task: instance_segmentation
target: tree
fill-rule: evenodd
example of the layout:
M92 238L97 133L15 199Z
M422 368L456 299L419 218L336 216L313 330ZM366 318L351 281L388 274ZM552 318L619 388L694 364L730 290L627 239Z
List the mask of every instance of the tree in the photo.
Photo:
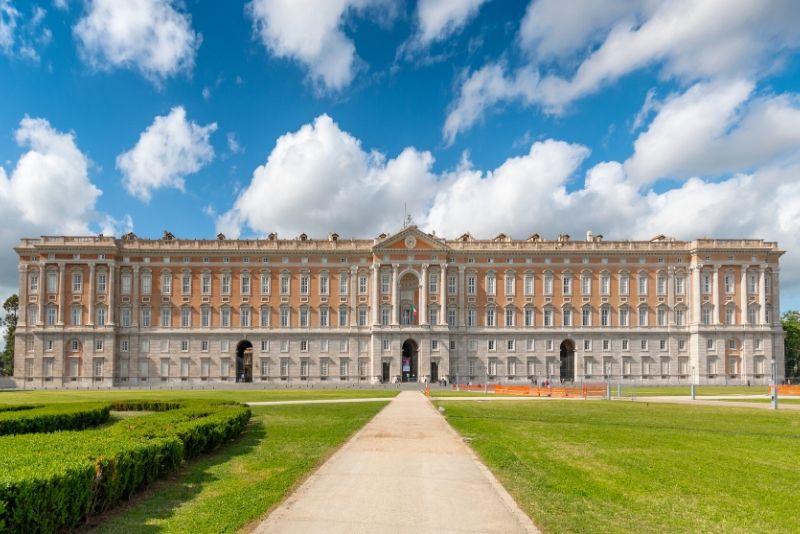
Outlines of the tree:
M791 310L784 313L781 321L785 336L785 352L786 378L796 378L800 377L800 311Z
M2 307L6 313L4 318L1 321L1 325L5 327L5 333L4 337L5 347L0 358L0 371L2 374L9 375L13 374L15 332L17 324L19 303L18 295L14 294L7 298Z

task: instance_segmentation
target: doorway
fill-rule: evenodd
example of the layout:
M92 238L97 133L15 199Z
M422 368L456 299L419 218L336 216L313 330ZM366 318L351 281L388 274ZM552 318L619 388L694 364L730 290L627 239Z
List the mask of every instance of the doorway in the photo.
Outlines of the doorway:
M560 346L560 376L561 382L573 382L575 377L575 368L574 364L575 358L575 346L573 341L569 340L564 340Z
M418 378L418 346L413 340L409 339L403 343L402 352L402 374L401 376L402 382L416 382Z
M242 340L237 346L236 353L236 382L249 383L253 381L253 350L252 343L246 340Z
M439 381L438 368L438 362L433 361L431 362L430 377L430 382L435 383Z
M390 382L390 366L391 366L390 362L382 362L382 369L381 382L385 384Z

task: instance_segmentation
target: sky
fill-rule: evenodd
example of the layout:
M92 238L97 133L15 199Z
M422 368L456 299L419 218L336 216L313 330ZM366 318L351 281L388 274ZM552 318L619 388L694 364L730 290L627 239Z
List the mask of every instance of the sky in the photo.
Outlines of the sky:
M793 0L273 0L0 0L0 298L17 291L17 258L12 249L22 237L126 233L157 239L167 229L179 238L260 237L276 231L280 237L340 235L367 238L400 230L406 211L421 228L451 239L467 231L478 237L570 234L579 239L588 229L609 239L647 239L660 233L677 238L764 238L786 250L781 267L782 309L800 309L800 2Z

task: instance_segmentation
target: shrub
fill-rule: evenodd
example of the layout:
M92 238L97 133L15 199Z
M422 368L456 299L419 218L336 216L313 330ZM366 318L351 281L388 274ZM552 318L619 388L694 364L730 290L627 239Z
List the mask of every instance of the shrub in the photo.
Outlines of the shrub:
M157 413L122 420L102 429L33 434L0 437L0 450L8 451L3 460L5 469L0 470L0 530L32 532L53 531L77 527L89 515L103 512L122 499L128 498L138 489L178 467L184 460L213 449L242 431L250 418L250 409L245 406L195 402L155 403L151 401L126 401L112 404L114 408L129 410L136 407Z
M60 430L79 430L98 426L108 421L111 406L107 403L81 403L46 406L29 406L24 409L12 410L6 409L0 412L0 435L48 432L54 432Z

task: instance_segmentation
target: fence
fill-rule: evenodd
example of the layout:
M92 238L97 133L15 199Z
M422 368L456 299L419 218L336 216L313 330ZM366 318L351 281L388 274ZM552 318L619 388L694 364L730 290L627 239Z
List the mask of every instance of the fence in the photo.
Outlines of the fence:
M529 386L499 385L473 385L453 384L453 389L457 391L468 391L491 392L501 395L508 395L565 398L604 398L607 394L607 386L601 383L599 384L586 384L574 387L551 387Z
M800 385L777 385L777 391L779 396L800 396ZM770 395L774 394L773 393L773 386L770 386Z

